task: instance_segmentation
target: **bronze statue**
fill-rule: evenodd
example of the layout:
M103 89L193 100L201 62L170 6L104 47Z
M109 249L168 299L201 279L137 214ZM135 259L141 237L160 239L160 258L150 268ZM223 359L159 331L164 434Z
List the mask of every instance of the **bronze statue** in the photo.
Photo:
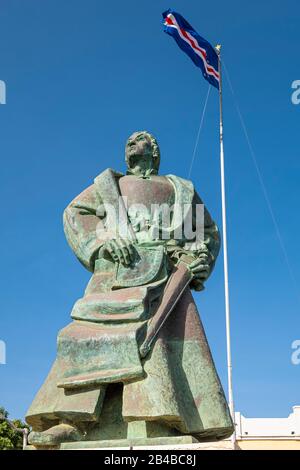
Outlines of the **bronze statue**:
M75 303L71 315L73 321L59 333L56 360L45 382L36 396L27 414L27 422L33 427L28 442L37 448L74 448L181 443L224 439L232 434L233 426L229 411L191 291L200 291L213 269L219 251L220 241L218 229L205 207L202 220L203 236L198 238L197 209L204 206L191 181L173 175L159 176L160 151L156 139L146 131L134 133L126 143L126 175L108 169L96 177L95 182L73 200L64 212L64 229L69 245L79 260L92 274L83 297ZM183 226L189 220L191 228L184 232Z

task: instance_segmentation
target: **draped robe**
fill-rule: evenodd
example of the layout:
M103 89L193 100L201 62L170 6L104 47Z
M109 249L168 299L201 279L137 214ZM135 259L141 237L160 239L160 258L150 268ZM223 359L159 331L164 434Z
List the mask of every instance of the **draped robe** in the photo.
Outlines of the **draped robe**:
M232 433L233 427L224 393L213 361L199 314L191 293L191 289L202 290L202 283L195 279L191 282L160 331L149 354L143 360L139 354L139 346L146 333L149 322L161 302L164 288L170 275L172 262L181 251L189 252L196 259L200 252L196 239L188 242L183 235L181 240L171 238L163 243L140 243L140 252L145 254L145 269L138 281L124 276L116 287L116 264L112 260L99 257L99 250L104 244L100 228L105 226L105 211L99 215L99 206L114 202L106 172L100 174L91 185L71 202L64 212L64 229L69 245L82 264L93 273L83 297L75 303L71 315L73 321L58 333L57 358L45 382L36 396L27 414L26 420L36 430L44 430L60 421L87 422L96 423L101 420L104 398L109 399L107 388L110 384L122 383L122 419L126 422L142 420L161 423L183 434L189 434L200 440L225 438ZM196 205L202 203L191 182L173 175L164 177L172 187L175 203ZM218 230L205 207L204 212L204 243L210 255L210 272L212 270L219 251L220 240ZM179 224L175 211L169 228L171 235ZM118 184L123 175L112 171L114 181ZM137 240L142 235L137 232Z

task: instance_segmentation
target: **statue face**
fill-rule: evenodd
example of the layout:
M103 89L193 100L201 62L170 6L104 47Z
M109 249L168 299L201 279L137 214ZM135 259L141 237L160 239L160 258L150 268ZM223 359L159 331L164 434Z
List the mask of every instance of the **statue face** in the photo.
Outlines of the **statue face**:
M153 152L151 143L150 138L146 135L142 133L134 133L129 138L126 145L126 153L128 166L133 174L144 174L148 170L152 168L153 160Z

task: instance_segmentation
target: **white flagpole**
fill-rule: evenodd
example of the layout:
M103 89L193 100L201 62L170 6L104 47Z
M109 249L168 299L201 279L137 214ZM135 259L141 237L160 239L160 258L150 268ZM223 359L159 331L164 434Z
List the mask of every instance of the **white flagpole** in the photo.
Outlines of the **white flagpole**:
M226 213L226 204L225 181L224 158L223 129L223 117L222 82L221 55L221 45L216 45L216 51L218 55L218 62L220 78L219 85L220 120L220 158L221 180L222 217L223 252L224 272L224 283L225 303L226 325L227 362L228 386L228 393L229 407L234 426L235 424L235 419L233 395L232 378L231 342L230 333L230 308L229 297L228 274L227 238ZM235 429L231 439L235 445L236 437Z

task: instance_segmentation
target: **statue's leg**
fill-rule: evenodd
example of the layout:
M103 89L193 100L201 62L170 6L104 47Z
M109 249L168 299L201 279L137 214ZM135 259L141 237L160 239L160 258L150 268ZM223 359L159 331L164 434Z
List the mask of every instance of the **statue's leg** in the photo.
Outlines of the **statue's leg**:
M117 382L123 379L129 380L142 377L143 371L138 352L136 333L139 324L127 325L119 325L113 329L109 326L90 322L74 321L59 332L57 358L51 371L44 384L35 398L27 414L26 420L34 429L28 441L36 445L57 445L57 442L65 442L69 440L84 440L87 431L91 431L99 420L106 391L106 383Z
M83 438L85 433L85 428L87 424L91 425L99 420L106 388L105 385L92 388L85 388L84 390L68 391L57 387L57 382L61 376L60 363L56 360L46 380L36 396L26 415L26 421L32 428L33 432L30 433L29 440L30 444L38 446L53 446L63 441L75 440L79 440Z

